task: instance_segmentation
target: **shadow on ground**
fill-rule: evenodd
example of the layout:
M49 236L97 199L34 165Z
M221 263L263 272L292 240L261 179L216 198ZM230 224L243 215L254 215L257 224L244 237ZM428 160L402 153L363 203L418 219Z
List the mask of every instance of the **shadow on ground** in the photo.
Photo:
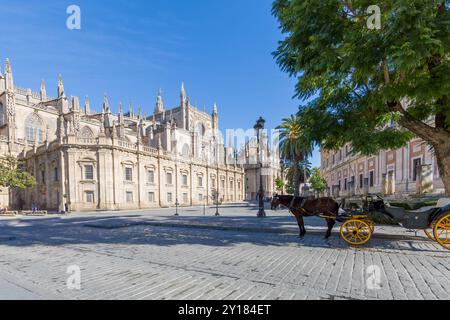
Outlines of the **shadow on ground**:
M138 215L131 215L124 217L89 217L65 218L58 217L45 219L12 220L0 225L0 246L43 246L84 245L104 244L111 245L161 246L197 245L218 247L233 246L245 243L262 246L298 246L314 248L333 248L337 250L344 250L353 249L342 241L336 232L337 228L330 239L325 240L322 235L308 234L302 240L296 235L297 229L294 218L285 216L279 217L268 217L264 219L253 218L249 220L249 216L217 217L201 217L197 216L173 217L159 217L155 219ZM384 250L388 249L437 253L442 253L443 249L431 242L423 241L374 239L364 247L354 248L354 250ZM307 228L324 227L324 220L311 218L308 222ZM264 228L287 230L282 232L265 232ZM223 226L237 227L236 230L222 230ZM199 222L207 226L199 227L194 225Z

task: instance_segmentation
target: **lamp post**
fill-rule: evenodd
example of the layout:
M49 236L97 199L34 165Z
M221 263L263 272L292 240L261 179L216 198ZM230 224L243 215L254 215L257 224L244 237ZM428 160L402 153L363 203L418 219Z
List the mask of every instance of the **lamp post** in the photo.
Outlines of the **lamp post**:
M219 201L217 197L216 202L216 211L215 216L220 216L219 209Z
M220 216L219 209L219 192L218 190L214 190L213 193L213 199L215 200L216 210L215 216Z
M178 209L179 204L178 199L177 197L175 205L176 207L176 211L175 216L179 216Z
M178 200L178 155L177 142L175 134L175 132L172 132L172 146L175 151L175 199L176 197L175 201L176 211L175 216L179 216L178 209L178 207L180 204ZM174 128L174 126L172 123L172 128Z
M263 186L263 181L262 174L263 164L261 160L261 144L260 146L261 139L261 135L263 128L264 130L265 121L261 116L257 121L254 127L257 137L257 146L258 162L260 170L259 173L259 192L258 190L259 198L259 208L258 212L257 217L266 217L266 214L264 208L264 198L265 192Z

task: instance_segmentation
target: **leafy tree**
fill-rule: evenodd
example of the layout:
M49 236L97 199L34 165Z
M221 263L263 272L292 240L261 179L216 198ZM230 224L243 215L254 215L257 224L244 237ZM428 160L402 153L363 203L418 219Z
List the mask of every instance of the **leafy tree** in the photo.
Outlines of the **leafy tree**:
M286 193L290 195L293 195L295 192L295 190L292 184L287 184L285 188Z
M283 119L282 124L276 128L280 130L280 153L285 162L289 164L293 171L292 177L292 182L294 190L294 196L299 196L299 187L301 176L300 164L312 153L312 145L304 136L299 115L291 115L291 117Z
M282 178L281 177L277 177L275 180L276 189L281 193L282 193L285 186L285 184Z
M312 189L319 193L321 193L325 191L327 187L327 183L323 176L322 176L319 168L313 168L312 171L309 181L311 185Z
M450 197L450 0L380 0L376 2L381 10L381 29L368 28L368 19L373 18L366 12L373 0L323 0L319 1L303 0L276 0L273 5L273 13L278 20L285 37L280 43L274 55L281 69L294 77L298 77L295 96L309 103L300 108L299 113L305 135L318 142L326 149L335 149L348 142L352 143L355 152L363 154L373 154L382 149L394 149L404 146L414 136L419 137L432 146L446 191Z
M35 178L23 169L22 162L11 156L0 157L0 186L14 189L16 188L20 189L24 189L32 187L36 184Z

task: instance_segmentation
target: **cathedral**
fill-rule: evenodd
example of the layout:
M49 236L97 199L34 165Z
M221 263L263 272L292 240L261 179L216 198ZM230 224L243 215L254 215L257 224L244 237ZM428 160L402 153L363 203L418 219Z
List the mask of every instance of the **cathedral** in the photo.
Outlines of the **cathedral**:
M106 94L100 112L95 112L87 96L82 103L77 96L67 96L62 77L58 78L57 97L48 97L45 82L41 82L39 93L14 86L11 62L7 59L4 75L0 70L0 157L9 154L22 160L26 170L34 176L37 182L35 187L24 190L10 190L0 187L0 207L8 207L12 209L30 209L34 203L40 210L57 211L85 211L139 209L157 207L186 206L212 204L217 198L222 202L237 202L245 200L245 167L238 162L237 153L230 147L226 147L219 131L219 118L216 104L210 115L192 105L182 83L179 106L171 109L165 108L161 93L158 94L153 112L150 116L143 114L140 107L136 113L131 106L124 109L120 103L117 114L113 114Z

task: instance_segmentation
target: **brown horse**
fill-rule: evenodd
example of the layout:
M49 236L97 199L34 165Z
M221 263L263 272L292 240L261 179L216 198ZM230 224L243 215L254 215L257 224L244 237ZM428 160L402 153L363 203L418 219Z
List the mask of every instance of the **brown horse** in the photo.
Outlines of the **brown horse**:
M272 200L271 206L273 211L274 210L281 205L289 209L296 219L300 230L300 237L303 238L306 233L303 217L323 215L332 217L333 216L337 216L339 211L339 205L333 198L326 197L315 199L311 199L299 197L294 198L293 196L285 195L275 195ZM331 236L331 232L336 222L336 220L332 218L325 218L327 223L328 229L325 238L327 239Z

